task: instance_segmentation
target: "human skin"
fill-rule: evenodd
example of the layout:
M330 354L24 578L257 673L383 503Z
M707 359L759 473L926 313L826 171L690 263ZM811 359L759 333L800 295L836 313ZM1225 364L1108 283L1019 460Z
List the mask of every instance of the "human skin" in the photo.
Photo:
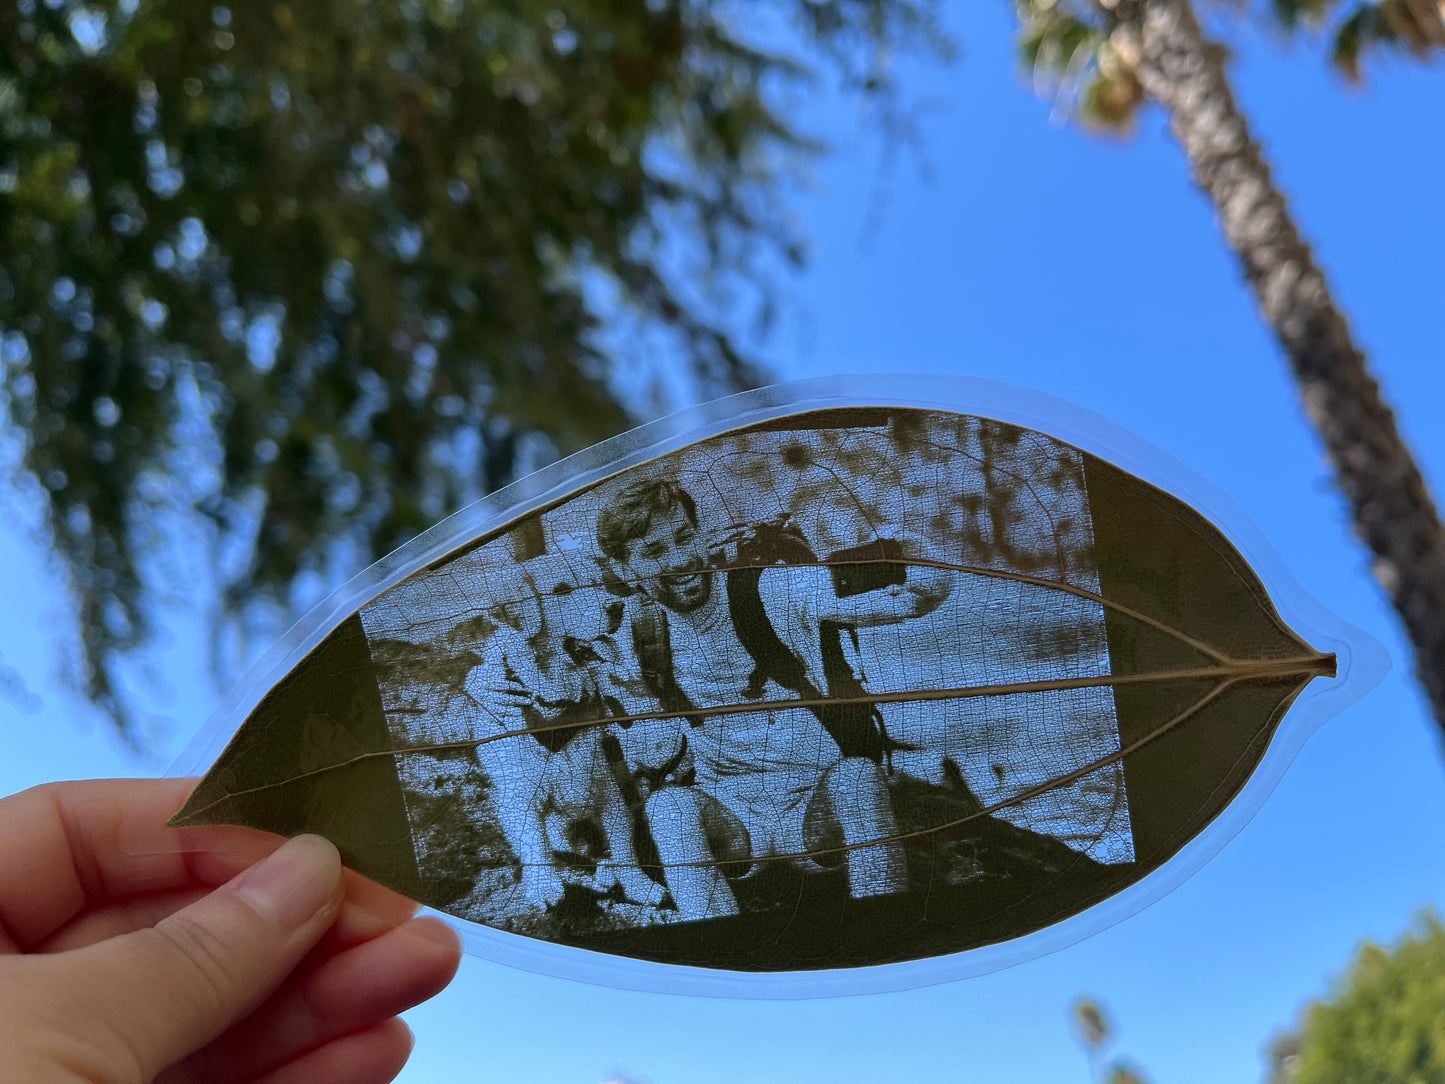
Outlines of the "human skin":
M680 616L694 615L712 599L714 571L709 567L706 537L681 506L654 517L643 536L628 543L624 569L654 600ZM950 595L954 583L951 571L926 564L909 565L905 583L843 599L819 595L817 619L864 627L889 624L930 614ZM904 544L906 556L933 560L930 546L920 536L896 530L891 536Z
M108 1084L261 1081L271 1084L335 1079L368 1084L393 1080L410 1054L413 1038L397 1014L442 990L460 965L457 934L435 919L414 917L417 905L343 868L334 846L315 835L290 840L238 828L167 829L164 821L184 803L193 779L87 781L46 785L0 800L0 1080L104 1082Z
M850 892L855 897L886 894L906 889L906 868L902 847L896 842L869 847L873 841L892 835L894 829L884 776L874 764L859 758L840 759L823 774L805 819L805 838L810 849L841 854L848 868ZM715 840L728 839L729 858L746 858L752 854L745 827L723 804L696 791L662 790L648 800L649 821L668 830L653 832L666 872L668 886L683 913L694 919L737 914L736 896L710 859ZM685 622L697 622L710 604L725 605L725 599L713 600L713 570L708 567L706 537L680 504L667 513L655 514L642 537L627 542L622 567L652 598ZM888 624L931 613L952 591L951 574L925 565L910 567L906 583L844 599L818 594L818 619L861 626ZM922 540L898 532L910 549L922 549Z

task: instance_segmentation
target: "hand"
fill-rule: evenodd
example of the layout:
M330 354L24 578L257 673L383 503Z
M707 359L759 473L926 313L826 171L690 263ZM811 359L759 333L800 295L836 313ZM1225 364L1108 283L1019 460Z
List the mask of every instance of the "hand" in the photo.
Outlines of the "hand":
M912 596L907 601L910 617L923 617L938 608L951 594L956 576L952 569L939 567L935 564L908 564L905 584L901 586ZM942 562L942 556L930 540L914 532L900 530L894 532L892 537L901 544L904 557L915 561Z
M949 570L917 565L909 567L905 587L909 597L905 600L908 617L922 617L936 610L951 594L955 575Z
M39 787L0 801L0 1080L142 1082L391 1081L411 1051L411 1035L395 1014L437 993L454 975L460 959L456 934L437 920L412 918L416 905L342 868L334 846L314 835L289 841L239 828L166 830L164 820L182 804L194 781L170 779L79 782Z
M488 699L484 706L495 710L499 708L512 713L518 712L534 703L534 694L514 672L508 671L504 674L492 675L492 680L482 688Z
M533 704L537 690L541 688L542 676L536 665L533 648L514 630L504 627L496 632L486 648L487 660L470 670L466 680L466 690L483 710L506 727L506 716L514 716Z
M445 735L450 740L476 740L485 736L495 736L498 730L525 729L524 709L534 704L534 695L518 675L498 660L472 668L466 679L465 697L454 697L439 720L446 728ZM483 719L490 720L488 725L480 725Z
M859 596L860 601L844 600L839 609L852 605L854 615L853 622L859 626L895 622L925 616L937 609L948 596L952 586L951 579L940 581L931 576L915 579L915 571L934 573L933 569L918 569L912 566L908 572L908 581L903 584L893 584L864 596Z

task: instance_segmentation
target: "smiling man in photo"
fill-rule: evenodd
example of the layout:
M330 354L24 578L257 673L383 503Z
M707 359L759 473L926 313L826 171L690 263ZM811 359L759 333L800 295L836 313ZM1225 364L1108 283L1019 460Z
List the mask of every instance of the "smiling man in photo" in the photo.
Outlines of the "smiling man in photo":
M895 622L931 612L949 593L951 580L931 569L911 569L880 589L839 597L833 575L814 558L800 534L783 528L756 530L734 569L717 570L696 501L675 479L664 477L636 483L620 491L603 507L597 522L597 543L620 577L637 591L632 637L644 678L664 709L689 718L696 775L693 787L664 787L648 798L647 814L674 900L685 915L699 919L738 913L737 897L718 866L729 866L746 878L768 858L792 862L805 871L844 867L853 897L889 895L907 889L906 866L880 761L889 746L875 711L854 697L848 712L820 701L841 696L843 629Z

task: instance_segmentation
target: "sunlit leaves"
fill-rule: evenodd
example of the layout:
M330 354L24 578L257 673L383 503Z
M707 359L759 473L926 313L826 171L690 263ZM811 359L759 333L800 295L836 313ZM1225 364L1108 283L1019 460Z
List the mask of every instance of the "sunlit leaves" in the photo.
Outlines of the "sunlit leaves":
M357 565L526 468L626 427L633 419L611 378L615 358L599 319L622 311L672 336L705 392L747 386L758 374L736 339L739 297L765 305L768 252L796 253L775 182L809 145L775 106L772 87L801 69L747 43L743 30L708 3L459 3L452 0L330 0L229 6L196 0L98 3L20 1L0 6L0 332L7 336L6 410L26 440L23 469L48 492L51 528L77 588L91 695L119 713L107 658L145 636L134 528L155 518L136 488L147 471L172 475L217 525L219 550L245 552L220 576L229 602L286 599L300 576ZM881 74L883 50L926 41L928 5L907 0L779 4L823 60ZM111 425L96 421L102 397L118 409ZM595 300L604 281L615 299L605 314Z
M1368 1081L1389 1084L1440 1079L1445 1073L1445 928L1436 914L1427 911L1412 930L1390 947L1367 941L1359 948L1348 972L1337 980L1329 996L1307 1006L1299 1030L1276 1038L1269 1049L1273 1066L1269 1084L1351 1084Z

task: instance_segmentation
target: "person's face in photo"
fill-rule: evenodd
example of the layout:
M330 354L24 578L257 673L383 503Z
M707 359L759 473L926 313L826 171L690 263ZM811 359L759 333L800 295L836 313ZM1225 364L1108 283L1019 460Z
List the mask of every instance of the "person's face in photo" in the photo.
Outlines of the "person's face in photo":
M709 569L706 542L684 509L679 506L666 515L654 515L646 534L629 545L627 563L632 573L655 600L673 611L684 614L697 610L709 600L712 589L712 573Z

